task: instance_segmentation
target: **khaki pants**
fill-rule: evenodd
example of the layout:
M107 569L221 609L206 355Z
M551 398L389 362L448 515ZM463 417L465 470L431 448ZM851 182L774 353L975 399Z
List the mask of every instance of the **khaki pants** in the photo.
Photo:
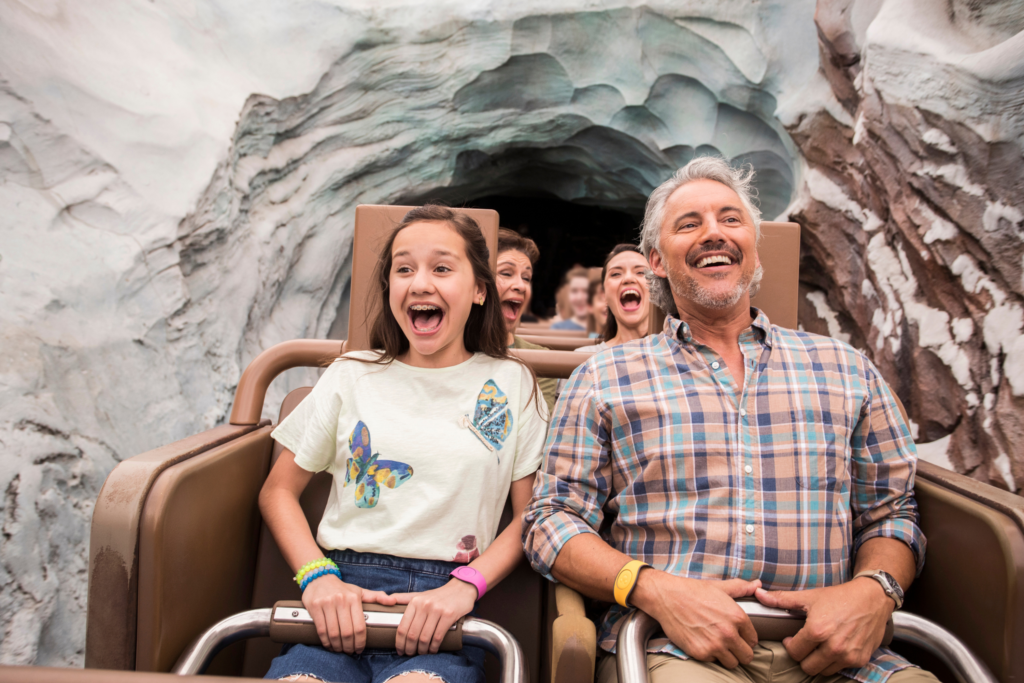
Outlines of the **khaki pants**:
M780 642L762 641L754 650L754 658L751 664L730 670L718 664L682 659L666 654L648 654L647 659L651 683L851 683L852 679L839 675L827 676L808 676L788 654ZM887 683L939 683L933 674L918 668L909 668L893 673ZM598 662L596 683L618 683L615 655L606 655Z

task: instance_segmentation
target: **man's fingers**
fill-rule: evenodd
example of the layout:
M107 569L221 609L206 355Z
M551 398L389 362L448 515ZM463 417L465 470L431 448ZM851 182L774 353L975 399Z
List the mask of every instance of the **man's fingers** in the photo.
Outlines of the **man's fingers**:
M740 636L738 636L730 640L729 647L730 653L736 658L739 664L748 665L753 659L753 647ZM756 638L755 643L756 646Z
M784 646L791 657L798 662L803 662L818 646L820 641L812 637L806 625L796 633L796 635L784 641Z
M757 645L758 641L758 635L754 626L749 617L744 614L744 618L738 625L738 633L740 638L751 648ZM745 661L742 663L746 664L750 662Z
M794 609L803 611L807 611L807 594L813 591L767 591L762 588L758 588L754 593L754 595L758 601L767 606L782 609Z
M740 663L730 650L724 650L714 655L715 659L724 667L728 669L735 669Z
M824 652L823 648L817 648L807 655L800 663L801 669L809 676L815 676L821 673L833 664L833 660Z
M762 583L759 580L749 581L737 578L723 581L718 585L726 594L735 599L752 596Z

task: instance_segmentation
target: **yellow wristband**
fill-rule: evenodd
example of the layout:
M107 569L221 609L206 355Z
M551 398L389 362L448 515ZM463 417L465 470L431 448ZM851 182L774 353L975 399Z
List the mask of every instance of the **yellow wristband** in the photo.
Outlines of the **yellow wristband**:
M618 604L624 607L629 608L628 600L635 587L641 569L650 565L638 560L632 560L622 567L615 578L613 590L615 599Z

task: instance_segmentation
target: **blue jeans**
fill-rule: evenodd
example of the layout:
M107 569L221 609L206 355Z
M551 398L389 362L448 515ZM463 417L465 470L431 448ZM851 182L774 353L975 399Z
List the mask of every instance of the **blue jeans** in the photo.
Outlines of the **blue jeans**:
M394 650L365 649L359 656L333 652L322 647L297 644L284 646L280 655L274 659L265 678L276 679L294 675L307 675L326 681L345 683L382 683L405 672L420 672L433 675L448 683L484 683L484 651L478 648L468 646L461 651L411 656L398 655ZM336 550L326 553L338 566L345 582L371 590L380 590L388 593L407 592L421 592L438 588L448 583L450 573L459 563L431 560L410 559L378 554Z

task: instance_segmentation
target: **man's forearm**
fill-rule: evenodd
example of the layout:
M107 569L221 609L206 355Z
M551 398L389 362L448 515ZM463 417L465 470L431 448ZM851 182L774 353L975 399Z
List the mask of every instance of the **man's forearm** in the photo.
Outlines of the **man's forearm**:
M589 533L575 535L562 547L551 570L552 574L558 581L579 592L590 597L608 602L614 602L613 586L615 578L621 568L633 558L611 547L597 535Z
M864 542L857 551L855 564L854 575L862 571L874 569L884 570L895 578L905 592L914 580L916 569L914 553L905 543L897 539L885 537L874 537Z

